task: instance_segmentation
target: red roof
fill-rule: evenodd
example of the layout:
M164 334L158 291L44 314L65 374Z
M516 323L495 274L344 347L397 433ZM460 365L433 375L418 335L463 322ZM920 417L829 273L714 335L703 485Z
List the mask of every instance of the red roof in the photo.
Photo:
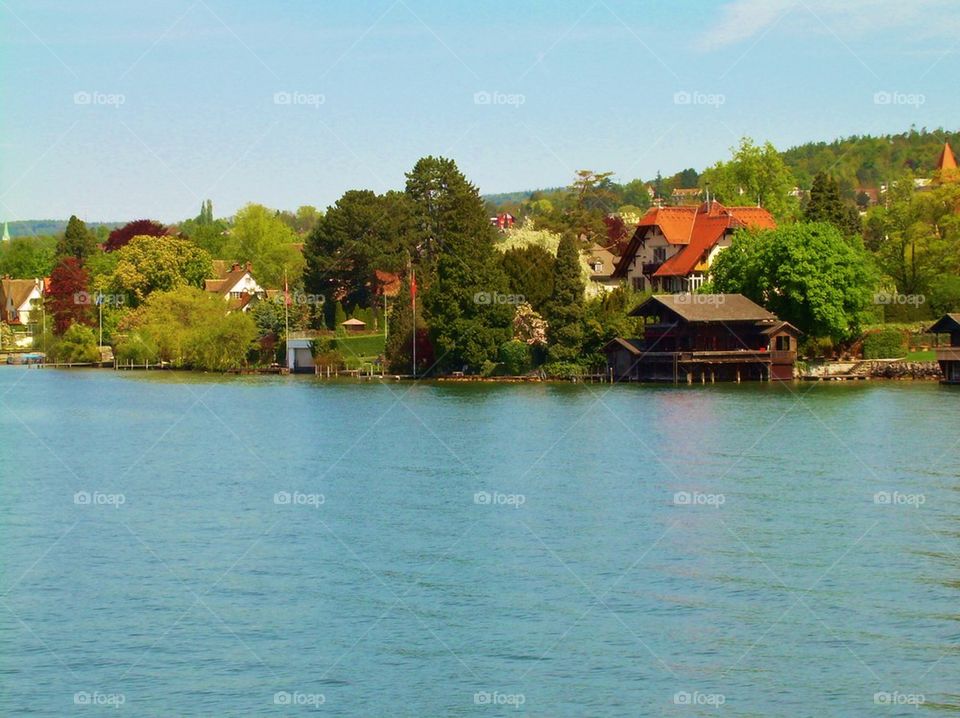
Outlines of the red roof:
M937 163L937 169L941 171L946 170L953 170L957 169L957 162L948 141L945 144Z
M728 231L742 227L773 229L777 224L768 210L758 207L726 207L715 201L694 206L651 208L638 224L637 230L614 272L613 277L624 277L649 228L657 227L670 244L684 246L658 269L654 276L686 276L697 266Z

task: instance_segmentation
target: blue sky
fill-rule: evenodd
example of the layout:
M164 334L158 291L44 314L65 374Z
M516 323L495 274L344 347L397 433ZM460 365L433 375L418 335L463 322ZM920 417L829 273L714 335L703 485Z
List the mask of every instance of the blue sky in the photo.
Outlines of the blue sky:
M8 220L78 216L93 221L150 217L170 222L197 214L202 199L212 198L217 216L230 214L250 200L289 210L305 203L325 207L350 188L398 189L417 158L430 153L450 156L484 193L568 184L576 169L613 170L621 181L707 165L725 157L742 134L786 146L852 134L899 132L912 126L960 128L960 5L954 0L814 0L473 2L426 0L378 0L369 2L206 0L0 0L2 137L0 141L0 218Z

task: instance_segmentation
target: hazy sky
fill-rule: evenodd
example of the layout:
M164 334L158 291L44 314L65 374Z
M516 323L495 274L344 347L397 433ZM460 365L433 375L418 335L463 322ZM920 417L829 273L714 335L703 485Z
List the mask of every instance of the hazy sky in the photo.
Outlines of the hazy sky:
M326 207L348 188L398 189L417 158L427 154L449 155L484 193L569 184L575 169L613 170L621 181L710 164L725 157L742 134L783 147L845 135L904 131L911 126L960 128L960 3L955 0L690 0L504 1L379 0L367 2L316 0L0 0L2 137L0 141L0 219L80 218L97 221L150 217L169 222L197 214L202 199L210 197L218 216L229 215L249 200L291 210L304 203Z

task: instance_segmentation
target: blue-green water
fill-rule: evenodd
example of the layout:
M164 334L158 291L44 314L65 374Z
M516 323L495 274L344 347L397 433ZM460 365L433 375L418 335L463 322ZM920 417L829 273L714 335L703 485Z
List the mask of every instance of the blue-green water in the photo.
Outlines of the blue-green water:
M368 716L905 715L960 708L960 392L934 384L893 383L664 387L445 385L322 383L309 378L206 378L198 376L2 368L0 374L2 505L0 509L0 715L300 715Z

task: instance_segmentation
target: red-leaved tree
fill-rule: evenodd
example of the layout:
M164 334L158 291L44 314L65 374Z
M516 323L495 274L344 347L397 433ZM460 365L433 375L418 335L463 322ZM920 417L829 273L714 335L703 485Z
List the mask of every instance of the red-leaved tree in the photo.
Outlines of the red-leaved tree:
M167 228L163 225L150 219L143 219L130 222L123 226L112 231L104 245L104 250L109 252L117 250L126 245L133 237L142 235L159 237L164 236L167 232Z
M75 323L93 325L93 314L94 298L88 291L88 274L79 260L74 257L63 257L51 273L47 296L48 308L54 319L54 332L59 336Z

